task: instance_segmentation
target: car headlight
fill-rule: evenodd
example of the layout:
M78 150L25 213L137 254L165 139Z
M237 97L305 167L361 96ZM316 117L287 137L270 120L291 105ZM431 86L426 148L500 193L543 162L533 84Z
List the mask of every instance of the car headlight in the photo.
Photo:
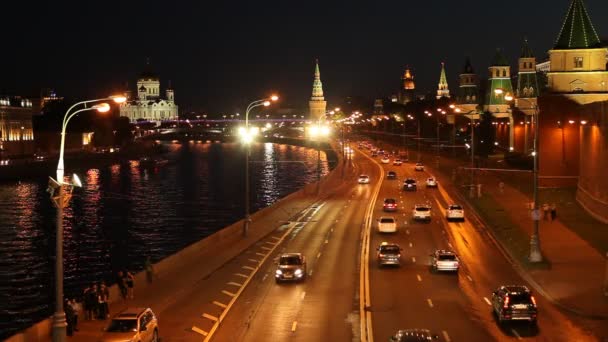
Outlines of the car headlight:
M275 274L278 275L282 275L282 271L279 269L277 270L276 270Z
M296 276L301 276L302 274L302 270L300 269L296 269L294 273Z

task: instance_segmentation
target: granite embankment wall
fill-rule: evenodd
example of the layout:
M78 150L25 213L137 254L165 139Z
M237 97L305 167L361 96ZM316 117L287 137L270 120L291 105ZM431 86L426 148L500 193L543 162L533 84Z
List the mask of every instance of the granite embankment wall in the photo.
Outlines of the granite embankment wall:
M179 274L185 268L206 265L210 273L241 253L263 237L270 233L305 208L311 205L320 198L324 198L336 190L337 186L343 182L344 172L344 165L338 160L335 168L318 182L309 184L297 191L279 200L271 206L262 209L251 215L252 221L247 238L243 239L243 220L238 221L187 247L163 259L154 265L155 279L168 278ZM52 330L52 317L39 322L27 329L16 334L4 341L8 342L33 342L50 341ZM139 291L148 285L145 272L141 271L135 274L135 282ZM110 290L110 304L121 298L117 285L111 285ZM336 160L339 156L335 153L335 149L327 149L328 159ZM231 253L217 253L228 249ZM255 224L263 221L271 224Z

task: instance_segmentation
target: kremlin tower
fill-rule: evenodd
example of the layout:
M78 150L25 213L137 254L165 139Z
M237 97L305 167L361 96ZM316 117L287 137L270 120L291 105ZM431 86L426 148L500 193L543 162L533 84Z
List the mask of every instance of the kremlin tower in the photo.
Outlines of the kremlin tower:
M321 80L318 60L316 60L315 72L314 77L313 85L312 96L309 102L309 115L310 119L317 121L325 118L326 108L327 103L324 99L322 84Z

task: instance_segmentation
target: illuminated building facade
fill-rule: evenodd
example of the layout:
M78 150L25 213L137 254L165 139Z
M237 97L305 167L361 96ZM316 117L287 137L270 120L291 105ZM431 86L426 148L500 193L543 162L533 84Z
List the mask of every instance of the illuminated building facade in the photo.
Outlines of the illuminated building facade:
M449 98L450 96L445 69L445 63L442 62L441 65L440 79L438 84L438 88L436 98L439 99L443 97Z
M34 102L30 99L17 96L0 96L0 158L5 159L3 158L30 155L34 153L34 145L33 116L39 114L39 104Z
M409 66L405 70L404 74L401 79L402 83L400 89L398 97L399 97L398 102L402 104L406 104L411 101L415 100L415 86L414 77Z

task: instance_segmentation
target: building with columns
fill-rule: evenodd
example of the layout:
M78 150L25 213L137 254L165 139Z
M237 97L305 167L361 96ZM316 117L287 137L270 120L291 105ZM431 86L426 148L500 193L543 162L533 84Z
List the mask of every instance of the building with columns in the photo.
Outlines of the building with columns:
M443 62L442 61L441 66L440 79L438 84L438 88L436 98L439 99L443 97L445 97L450 98L450 94L448 86L447 79L445 71L445 63Z
M40 113L39 101L35 103L30 99L18 96L0 96L0 160L16 156L22 156L34 154L34 145L33 116Z
M132 98L130 89L124 93L128 100L120 106L120 116L128 117L130 122L134 123L138 121L146 121L159 123L163 121L173 121L178 119L178 106L175 104L174 93L170 83L165 92L165 97L161 95L160 81L157 75L151 71L148 64L145 71L141 73L137 81L137 98Z
M313 82L312 96L309 102L309 118L312 120L317 121L325 118L327 102L324 99L323 89L321 80L318 60L316 60L315 65L314 81Z

